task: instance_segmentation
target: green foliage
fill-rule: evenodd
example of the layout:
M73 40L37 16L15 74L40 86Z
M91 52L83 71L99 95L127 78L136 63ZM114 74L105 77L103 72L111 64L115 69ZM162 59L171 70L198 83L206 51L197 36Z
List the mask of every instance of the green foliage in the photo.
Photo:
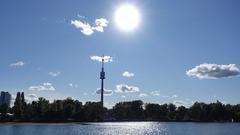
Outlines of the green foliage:
M24 107L25 103L26 105L24 97L24 93L20 94L22 93L18 92L14 103L13 112L16 118L22 118L22 115L24 110L22 109L26 109Z
M83 111L84 121L102 121L103 119L103 117L104 109L103 109L101 104L99 103L101 102L86 102L86 103L83 108Z
M8 111L9 110L8 105L4 104L0 106L0 112L3 116L7 116L6 115Z
M142 120L144 118L143 107L143 102L139 100L135 100L137 101L126 102L122 102L118 103L113 107L113 111L114 115L116 118L116 119L121 120Z
M177 121L182 121L187 120L188 116L187 108L183 107L185 106L181 106L177 108L176 115L175 117Z
M126 102L122 102L118 103L111 109L103 108L99 102L86 102L83 106L82 102L68 98L64 100L55 100L51 103L44 98L40 98L36 101L27 104L25 100L24 93L18 92L13 107L9 108L5 105L0 106L0 111L1 115L0 120L3 121L30 121L35 122L39 121L50 122L78 121L104 121L102 120L118 121L179 121L220 122L240 122L240 104L236 105L225 105L218 101L216 103L212 103L208 104L196 102L191 107L187 108L183 106L177 107L173 104L161 104L163 105L149 103L145 104L140 100ZM7 113L14 113L14 117L13 117Z

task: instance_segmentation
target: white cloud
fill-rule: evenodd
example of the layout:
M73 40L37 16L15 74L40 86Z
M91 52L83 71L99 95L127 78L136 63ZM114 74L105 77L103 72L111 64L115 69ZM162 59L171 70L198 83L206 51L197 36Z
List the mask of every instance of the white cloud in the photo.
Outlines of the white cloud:
M156 96L160 96L160 95L159 91L153 91L152 90L151 95Z
M99 18L101 19L96 19L95 22L96 26L107 27L107 26L109 22L108 20L104 18Z
M48 83L43 83L42 85L32 86L29 87L29 90L36 91L55 91L55 89L52 84L47 82Z
M10 105L12 108L14 106L14 102L15 102L16 95L11 94L11 98Z
M104 27L108 27L107 26L109 22L107 19L104 18L100 18L95 20L95 25L93 26L92 27L89 23L83 22L79 20L71 20L71 24L75 26L76 28L80 29L81 32L85 35L89 36L93 34L95 32L93 31L104 32Z
M80 30L83 34L88 36L93 34L95 32L92 30L92 26L91 28L90 24L82 22L83 21L77 20L72 20L71 23L73 25L77 28L80 29Z
M48 74L53 77L56 77L60 75L62 73L60 72L49 72Z
M37 98L39 97L35 94L29 94L28 97L33 98Z
M134 77L134 73L131 73L127 71L126 71L124 72L123 72L122 76L125 77L129 77L127 78Z
M109 23L108 20L107 20L104 18L99 18L101 19L96 19L95 21L95 25L97 26L93 27L93 29L100 32L104 32L104 29L102 28L107 27L108 23Z
M131 86L124 84L118 84L120 85L116 85L116 90L114 91L119 93L122 92L139 92L139 88L135 86Z
M96 61L102 62L102 60L103 58L105 63L108 62L112 62L113 60L114 59L110 56L102 56L104 57L100 56L90 56L90 59Z
M111 96L113 93L113 91L111 90L104 89L104 95L109 96ZM98 87L96 93L99 94L101 94L101 89L99 88Z
M145 93L141 93L140 92L139 97L144 97L149 96Z
M105 104L103 105L109 109L113 108L114 105L115 107L115 103L113 102L106 101L103 103Z
M69 83L70 88L71 87L78 88L78 84Z
M206 64L201 64L185 72L189 76L196 77L200 79L216 79L230 77L236 76L240 75L240 69L235 65L237 64L222 65L212 64L208 64L204 63Z
M162 95L162 98L177 98L179 96L175 94L171 96L167 95ZM161 95L157 92L159 91L152 91L151 94L155 96L160 96ZM158 95L158 94L159 94L160 95Z
M12 67L20 67L25 65L26 64L22 61L18 61L18 62L13 63L8 66Z
M186 107L187 105L187 103L183 101L179 100L177 100L172 103L175 104L177 107L184 106Z
M37 101L38 100L38 96L35 94L29 94L25 96L26 102L31 103L33 101Z

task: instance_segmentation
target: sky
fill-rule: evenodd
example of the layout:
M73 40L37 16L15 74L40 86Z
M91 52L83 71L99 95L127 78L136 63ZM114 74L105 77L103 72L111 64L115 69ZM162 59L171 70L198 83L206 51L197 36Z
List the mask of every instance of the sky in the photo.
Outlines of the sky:
M97 1L63 0L44 0L38 1L26 0L22 1L12 0L0 0L0 90L10 92L14 97L18 91L24 92L28 101L37 100L38 97L45 97L51 101L68 97L82 101L100 101L100 95L98 91L100 84L99 74L101 67L99 60L104 54L106 75L105 84L105 107L112 107L115 103L123 101L142 100L147 103L173 103L177 105L191 106L195 101L210 103L218 100L226 104L240 104L240 84L240 26L240 0L203 0L199 1L183 0L145 0L139 1L133 0L129 1L123 0L118 1L106 0ZM123 18L117 19L117 11L126 6L129 5L135 9L123 14Z

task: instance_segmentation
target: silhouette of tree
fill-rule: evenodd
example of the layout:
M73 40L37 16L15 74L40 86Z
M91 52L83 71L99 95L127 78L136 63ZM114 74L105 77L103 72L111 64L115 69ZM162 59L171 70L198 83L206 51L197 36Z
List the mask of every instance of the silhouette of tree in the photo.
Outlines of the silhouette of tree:
M168 105L168 116L170 120L174 120L175 118L175 112L177 107L173 104L171 103L169 104Z
M0 107L0 111L1 115L5 117L9 109L8 105L4 104L3 103Z
M114 115L115 116L117 120L142 120L144 116L143 109L143 102L140 100L135 100L137 101L126 102L122 102L118 103L113 107L113 111Z
M43 121L47 122L82 121L103 121L104 119L108 120L125 121L140 121L144 120L153 121L191 121L228 122L234 121L235 122L240 122L240 104L236 105L231 105L229 104L225 105L218 101L215 103L206 104L204 103L195 102L191 107L187 108L183 106L177 107L173 103L167 104L161 104L163 105L148 103L143 107L143 101L139 100L124 102L120 102L116 104L112 109L102 108L100 102L86 102L83 106L82 102L69 98L62 100L55 100L51 103L46 99L41 97L36 101L27 104L25 100L24 93L18 92L15 100L14 105L11 109L4 105L0 106L1 121L30 121L34 122ZM14 120L7 116L7 112L13 112L14 116Z
M183 121L188 119L187 108L183 106L181 106L177 108L176 113L176 120L179 121Z
M21 118L23 110L22 111L22 107L21 100L22 102L21 97L21 93L19 92L17 92L17 95L14 103L13 112L16 118Z
M145 105L145 115L148 120L160 120L161 116L161 114L160 105L158 104L149 104L151 103Z
M86 104L84 106L84 121L103 121L103 113L104 111L100 102L86 102Z

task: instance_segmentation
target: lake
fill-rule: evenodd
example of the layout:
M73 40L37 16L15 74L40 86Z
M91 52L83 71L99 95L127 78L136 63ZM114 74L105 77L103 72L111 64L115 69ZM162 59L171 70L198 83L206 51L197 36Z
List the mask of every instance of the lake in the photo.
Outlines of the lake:
M110 135L114 134L119 135L139 135L143 134L150 135L240 135L240 123L192 123L170 122L106 122L104 123L78 123L56 124L28 124L30 123L14 124L11 123L7 124L0 124L0 135Z

